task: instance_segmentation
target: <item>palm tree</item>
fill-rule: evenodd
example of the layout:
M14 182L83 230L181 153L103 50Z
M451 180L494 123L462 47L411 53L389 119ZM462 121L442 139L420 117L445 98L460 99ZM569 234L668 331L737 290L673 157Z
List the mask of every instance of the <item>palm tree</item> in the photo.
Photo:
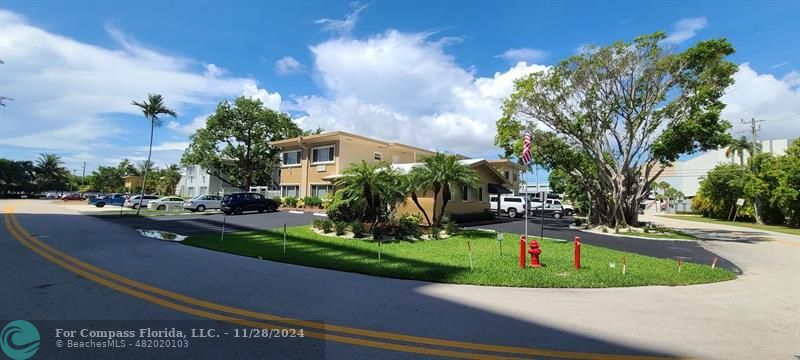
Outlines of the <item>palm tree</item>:
M66 182L69 177L69 171L64 167L60 157L54 154L47 154L41 153L35 164L35 179L39 186L39 192L46 186L61 185Z
M433 177L430 172L430 168L426 166L414 166L409 172L406 177L407 186L407 190L412 200L424 217L429 227L433 224L429 216L426 211L421 205L418 198L418 191L423 193L433 187L432 179Z
M478 187L480 180L476 171L469 166L461 162L458 156L440 153L436 153L435 155L425 158L423 166L428 168L426 171L427 180L431 185L434 194L433 219L434 225L440 226L447 205L453 188L467 186L471 188ZM442 192L442 205L438 217L436 210L439 192Z
M147 164L151 164L151 159L153 139L154 128L161 125L159 115L168 115L176 118L177 116L175 112L164 105L162 95L158 94L149 94L148 99L142 102L132 101L132 105L140 108L145 118L149 120L151 125L150 138L148 153ZM143 177L143 184L140 199L140 203L137 209L137 216L139 214L145 193L145 186L147 178L148 168L145 166Z
M733 158L734 155L738 155L740 158L740 165L744 166L744 155L746 151L751 158L754 155L752 145L743 135L740 139L736 139L732 141L726 150L725 154L727 158L728 157Z
M377 223L400 204L405 201L406 194L402 176L387 164L382 162L372 164L362 160L360 164L355 164L345 170L335 184L337 193L341 192L343 199L348 202L365 204L362 219L372 221L372 229L375 230Z
M159 172L158 185L158 189L160 193L165 194L171 194L175 192L176 186L180 180L181 176L180 167L179 169L178 165L173 164L168 166Z

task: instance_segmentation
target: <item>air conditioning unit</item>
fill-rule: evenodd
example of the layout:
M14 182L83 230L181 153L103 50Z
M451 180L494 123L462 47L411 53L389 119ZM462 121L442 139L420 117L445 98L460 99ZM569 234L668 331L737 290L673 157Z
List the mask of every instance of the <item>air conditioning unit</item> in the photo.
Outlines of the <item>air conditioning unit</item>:
M325 172L326 170L326 165L319 165L316 167L318 172Z

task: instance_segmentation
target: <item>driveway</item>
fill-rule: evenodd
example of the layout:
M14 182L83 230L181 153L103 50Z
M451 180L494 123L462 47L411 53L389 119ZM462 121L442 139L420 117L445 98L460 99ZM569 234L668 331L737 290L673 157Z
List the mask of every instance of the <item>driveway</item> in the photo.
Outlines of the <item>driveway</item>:
M717 266L722 267L741 275L741 269L724 257L706 249L696 241L675 241L652 239L646 239L618 236L605 235L574 230L569 227L573 220L566 218L558 219L544 218L544 236L569 241L573 241L576 236L581 238L582 243L623 251L631 252L654 257L674 259L681 256L684 261L710 265L714 258L718 258ZM525 222L523 218L515 221L471 227L475 229L486 229L508 233L523 234ZM539 237L541 233L541 218L529 218L528 223L528 236Z

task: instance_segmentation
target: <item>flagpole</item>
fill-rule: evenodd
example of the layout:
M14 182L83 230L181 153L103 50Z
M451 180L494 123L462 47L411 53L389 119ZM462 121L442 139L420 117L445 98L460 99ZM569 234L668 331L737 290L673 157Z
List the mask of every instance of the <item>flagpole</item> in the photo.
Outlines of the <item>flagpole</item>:
M529 201L527 180L525 180L525 200L524 213L525 211L524 218L524 226L526 249L528 245L528 213L530 210L531 202ZM526 164L523 173L523 181L527 172L528 166Z

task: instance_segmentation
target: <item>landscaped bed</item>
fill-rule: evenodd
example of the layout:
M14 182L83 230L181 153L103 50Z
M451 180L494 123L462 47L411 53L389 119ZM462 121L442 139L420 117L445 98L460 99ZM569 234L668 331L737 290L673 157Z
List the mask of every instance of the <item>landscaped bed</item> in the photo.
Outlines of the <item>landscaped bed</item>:
M183 244L273 261L395 278L420 280L447 283L528 287L597 288L654 285L684 285L715 282L734 279L736 275L724 269L684 262L679 273L676 260L660 259L582 244L582 268L578 271L573 269L573 243L546 239L540 242L543 251L541 257L544 267L520 269L518 265L519 239L516 235L506 234L501 257L496 233L479 231L465 231L443 240L385 241L380 244L382 260L378 261L378 243L371 240L353 239L319 235L307 226L288 228L285 256L283 252L283 231L241 232L229 234L221 242L219 235L206 235L190 236ZM472 249L474 270L470 269L468 242ZM622 274L622 258L627 257L626 275Z
M699 215L682 215L669 215L666 217L683 220L706 223L742 227L760 230L764 230L777 232L800 236L800 228L784 225L762 225L755 223L736 221L735 222L710 218Z

